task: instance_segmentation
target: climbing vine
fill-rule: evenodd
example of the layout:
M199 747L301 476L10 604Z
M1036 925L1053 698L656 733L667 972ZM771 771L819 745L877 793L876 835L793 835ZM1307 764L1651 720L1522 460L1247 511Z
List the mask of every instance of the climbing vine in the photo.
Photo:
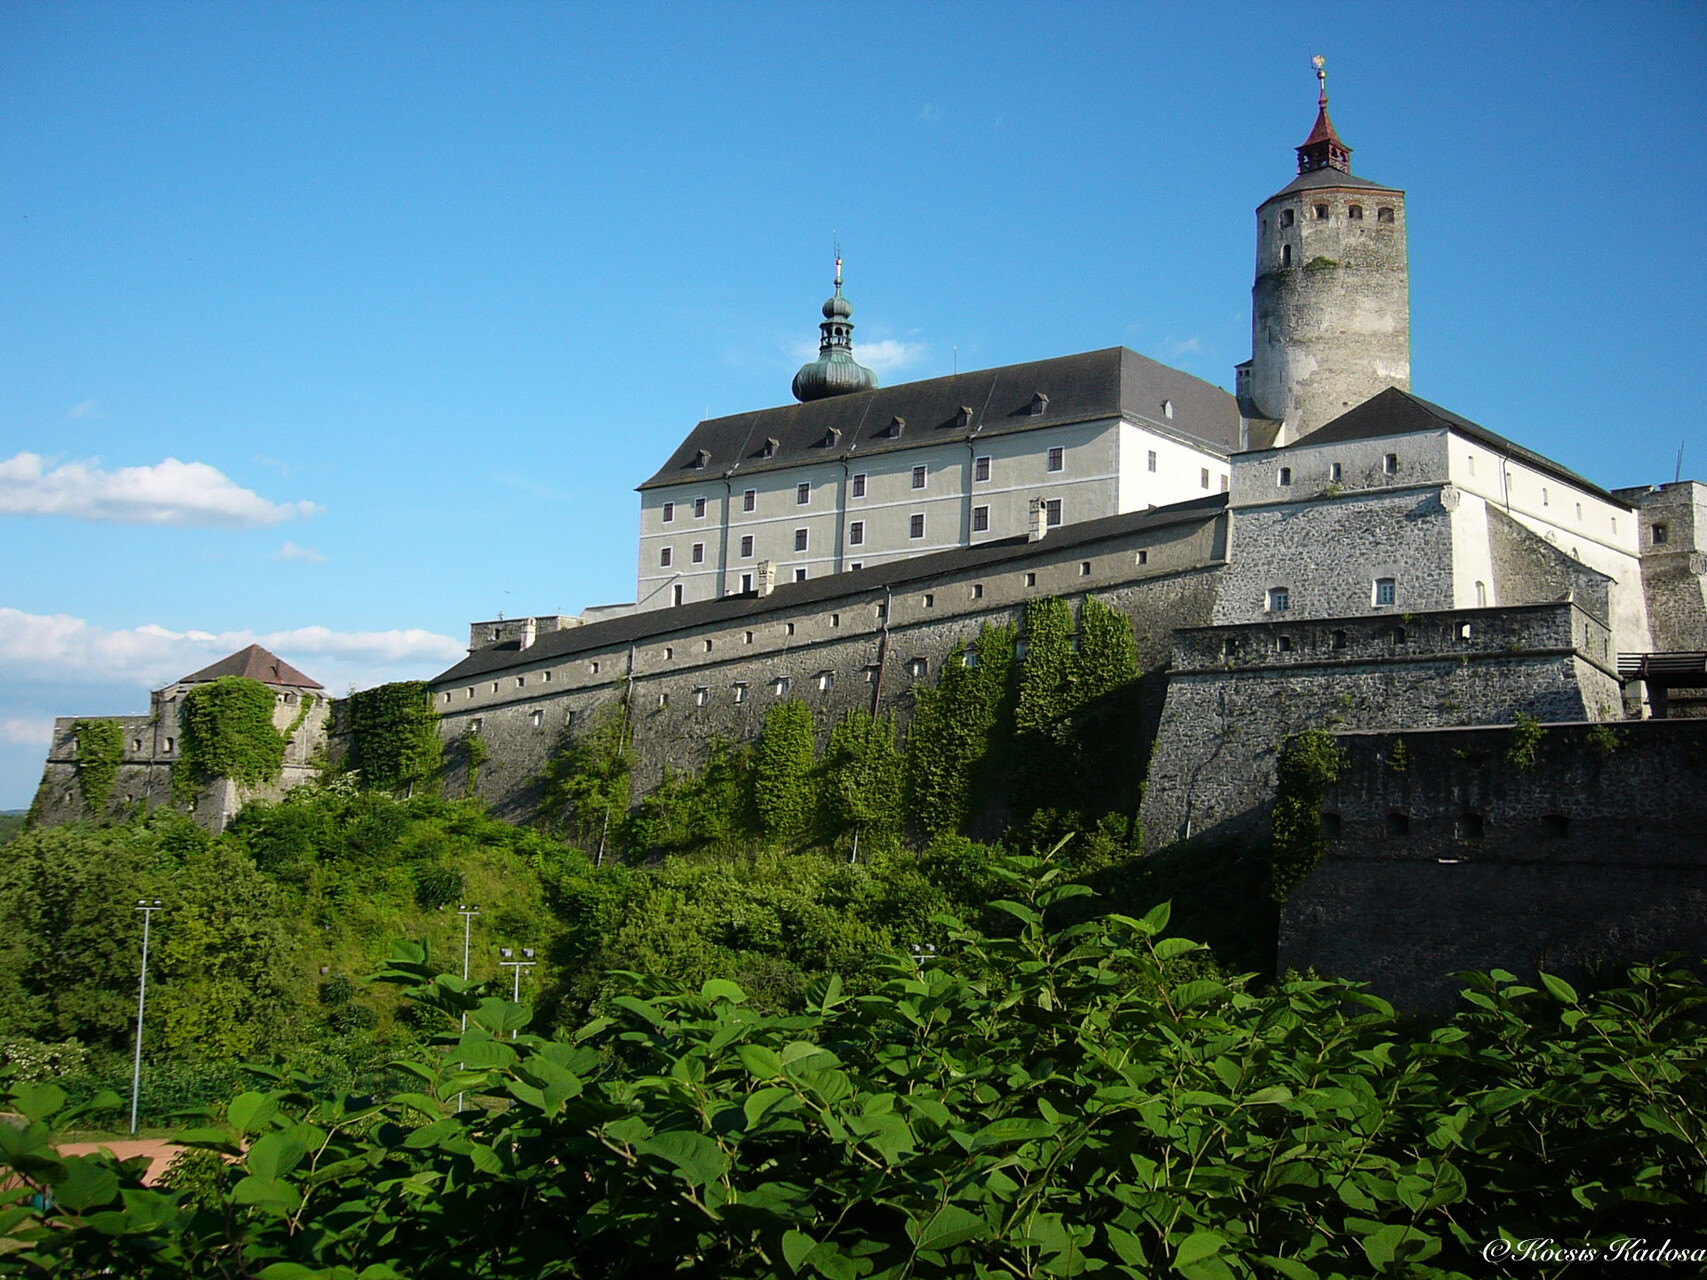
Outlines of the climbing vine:
M77 752L76 774L79 789L92 815L98 818L103 815L112 793L123 757L123 725L112 719L77 720L73 726Z
M1539 720L1520 711L1515 716L1510 745L1506 754L1507 761L1519 772L1526 772L1533 768L1536 762L1539 745L1546 733Z
M247 786L261 786L276 780L282 771L286 740L273 725L274 692L259 681L230 675L195 687L184 699L179 714L181 751L172 773L174 798L182 802L192 797L199 788L216 778L226 778Z
M970 647L958 647L950 654L937 686L915 689L915 712L908 732L905 763L905 809L913 825L926 836L961 830L992 799L1004 778L1013 720L1012 689L1018 635L1011 625L986 624Z
M751 780L754 808L761 832L772 837L789 837L804 833L810 824L816 808L812 774L815 760L815 736L811 710L804 702L792 699L775 704L766 715L764 726L751 754Z
M305 722L312 710L318 703L319 699L317 695L305 692L301 696L299 710L283 734L287 746Z
M828 840L849 831L859 835L889 836L898 833L902 824L904 759L896 744L896 726L892 717L874 715L858 708L833 727L819 771L822 785L818 788L820 823Z
M443 750L438 731L438 717L432 707L430 691L424 682L412 681L387 684L353 694L348 701L351 736L350 767L359 771L366 786L394 792L437 791L442 771Z
M459 740L466 767L466 794L473 797L477 792L481 767L489 756L489 745L485 738L475 733L464 733Z
M568 728L538 777L541 788L540 814L545 825L580 841L586 847L596 849L600 861L610 841L628 815L631 803L631 775L636 762L628 736L625 709L619 702L600 707L581 734Z
M1321 730L1309 730L1286 739L1278 760L1278 787L1273 819L1272 894L1276 901L1285 902L1294 888L1314 870L1326 850L1327 842L1322 830L1321 806L1328 786L1343 774L1347 757L1334 736Z

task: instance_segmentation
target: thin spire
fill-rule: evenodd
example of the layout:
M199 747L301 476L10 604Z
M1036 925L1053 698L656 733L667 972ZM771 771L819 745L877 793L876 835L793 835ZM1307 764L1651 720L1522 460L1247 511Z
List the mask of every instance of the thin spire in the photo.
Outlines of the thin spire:
M1331 168L1350 174L1349 159L1351 149L1338 136L1328 112L1325 58L1316 54L1311 60L1319 83L1318 115L1314 126L1305 143L1297 148L1298 172L1302 174L1325 168Z

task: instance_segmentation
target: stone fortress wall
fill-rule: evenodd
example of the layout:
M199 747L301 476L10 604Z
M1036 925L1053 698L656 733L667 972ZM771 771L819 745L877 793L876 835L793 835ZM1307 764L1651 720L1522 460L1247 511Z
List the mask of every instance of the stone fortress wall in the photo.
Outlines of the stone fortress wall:
M1613 725L1548 724L1525 764L1512 726L1339 734L1349 767L1323 800L1323 825L1330 849L1321 866L1296 889L1281 913L1279 969L1310 966L1369 983L1404 1008L1449 1006L1459 988L1451 973L1497 967L1575 975L1582 965L1643 963L1671 950L1701 953L1707 904L1707 722L1652 720Z

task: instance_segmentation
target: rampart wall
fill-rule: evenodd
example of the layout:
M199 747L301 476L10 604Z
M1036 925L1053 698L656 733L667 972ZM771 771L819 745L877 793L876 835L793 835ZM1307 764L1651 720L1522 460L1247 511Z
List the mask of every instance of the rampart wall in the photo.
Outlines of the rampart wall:
M1348 765L1322 804L1331 853L1295 891L1281 913L1280 969L1312 967L1361 981L1405 1008L1437 1008L1450 1004L1461 985L1448 976L1456 971L1502 967L1529 978L1539 968L1574 979L1585 965L1644 962L1672 949L1701 954L1707 927L1707 722L1648 720L1605 725L1547 724L1528 760L1524 741L1511 726L1340 734Z

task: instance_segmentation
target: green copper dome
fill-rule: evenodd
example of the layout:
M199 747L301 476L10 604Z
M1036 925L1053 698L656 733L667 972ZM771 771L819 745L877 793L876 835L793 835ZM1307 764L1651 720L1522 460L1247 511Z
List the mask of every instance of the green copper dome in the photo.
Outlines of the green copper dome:
M836 266L835 293L823 306L819 355L817 359L804 365L793 378L792 391L797 400L804 402L878 388L879 380L873 371L857 363L853 356L851 339L853 307L842 295L841 261L838 256Z

